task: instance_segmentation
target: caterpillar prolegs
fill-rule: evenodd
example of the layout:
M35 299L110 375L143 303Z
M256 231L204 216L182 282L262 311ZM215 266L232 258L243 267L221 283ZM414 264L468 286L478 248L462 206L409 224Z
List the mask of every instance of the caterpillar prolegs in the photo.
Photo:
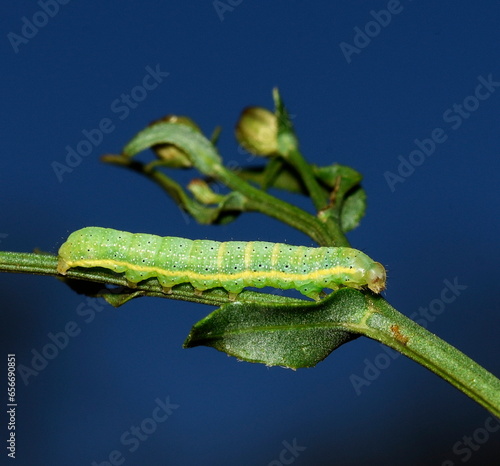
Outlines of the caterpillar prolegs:
M262 288L268 286L280 289L294 289L311 298L318 300L323 289L337 289L344 286L360 289L366 286L376 294L385 289L386 275L384 267L359 250L342 247L321 247L315 248L267 242L242 242L238 241L220 242L205 240L192 240L174 237L163 237L147 234L136 234L98 227L87 227L72 233L59 250L58 272L64 275L68 269L75 267L100 267L124 274L131 286L154 276L168 294L176 284L189 283L199 292L220 286L228 291L232 299L247 286Z

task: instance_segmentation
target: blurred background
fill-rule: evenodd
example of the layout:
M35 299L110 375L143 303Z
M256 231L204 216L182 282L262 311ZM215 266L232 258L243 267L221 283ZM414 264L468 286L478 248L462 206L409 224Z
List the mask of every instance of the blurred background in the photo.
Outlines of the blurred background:
M224 128L218 146L227 164L246 166L250 157L239 149L232 132L240 111L249 104L272 108L271 88L278 86L294 120L303 153L312 162L323 166L337 161L362 172L370 206L359 228L348 235L351 243L388 267L388 302L500 376L500 306L498 302L500 129L500 9L495 1L472 2L391 0L307 3L295 1L251 2L242 0L110 2L18 1L2 6L1 138L2 142L0 250L55 252L70 232L91 225L163 235L219 240L263 240L312 245L310 238L259 214L247 214L228 226L200 226L185 216L159 188L136 174L99 162L103 153L117 153L129 139L151 121L171 113L191 116L208 136L217 124ZM17 375L17 464L22 465L335 465L497 465L500 445L499 423L484 409L432 373L404 357L386 352L378 343L362 337L342 347L314 368L295 371L240 362L210 348L181 349L191 326L214 309L207 306L161 299L136 299L118 309L77 294L59 281L46 277L4 274L0 276L1 311L2 399L6 402L6 357L12 352L25 370ZM33 359L62 332L72 333L65 344L44 363ZM461 285L452 304L439 301L447 281ZM108 120L107 132L89 143L87 135ZM147 73L156 76L157 87L145 91L140 89ZM7 436L5 407L0 418L4 440ZM78 149L87 155L68 159L69 151ZM422 159L415 151L420 144L429 153ZM182 173L179 179L188 180L194 173ZM0 462L8 464L5 447Z

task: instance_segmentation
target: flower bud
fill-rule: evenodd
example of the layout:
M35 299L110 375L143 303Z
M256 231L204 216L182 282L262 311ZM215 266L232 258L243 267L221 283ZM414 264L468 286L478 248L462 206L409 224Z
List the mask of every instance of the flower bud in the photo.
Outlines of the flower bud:
M247 150L257 155L268 156L277 152L277 120L275 115L267 109L260 107L249 107L244 109L237 124L235 132L238 142Z

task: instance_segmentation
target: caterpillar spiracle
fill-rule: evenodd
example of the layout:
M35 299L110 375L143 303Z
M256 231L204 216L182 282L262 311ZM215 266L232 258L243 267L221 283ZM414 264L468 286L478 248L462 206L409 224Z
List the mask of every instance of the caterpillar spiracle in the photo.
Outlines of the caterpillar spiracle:
M359 289L366 287L378 294L385 289L386 275L384 267L359 250L343 247L308 247L266 242L242 242L238 241L222 242L207 240L192 240L175 237L161 237L149 234L133 233L98 227L87 227L72 233L59 249L58 272L64 275L68 269L76 267L100 267L124 274L131 287L144 280L155 277L166 293L170 293L173 286L189 282L198 292L217 287L224 288L233 300L247 286L262 288L268 286L280 289L295 289L308 297L318 300L323 289L337 289L344 286Z

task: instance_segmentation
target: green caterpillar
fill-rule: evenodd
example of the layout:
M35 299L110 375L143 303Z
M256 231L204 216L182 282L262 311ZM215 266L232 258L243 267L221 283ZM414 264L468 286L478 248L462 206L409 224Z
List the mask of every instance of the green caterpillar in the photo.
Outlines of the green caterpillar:
M337 289L344 286L360 289L366 286L376 294L385 289L386 271L380 263L372 261L369 257L359 250L341 247L323 247L315 248L265 242L219 242L207 240L192 240L174 237L163 237L147 234L136 234L98 227L87 227L72 233L59 250L58 272L64 275L70 267L100 267L124 274L131 287L144 280L155 276L167 294L174 285L189 282L199 292L221 286L230 293L230 298L234 300L246 285L259 288L267 286L282 289L294 289L311 298L318 300L323 289Z

